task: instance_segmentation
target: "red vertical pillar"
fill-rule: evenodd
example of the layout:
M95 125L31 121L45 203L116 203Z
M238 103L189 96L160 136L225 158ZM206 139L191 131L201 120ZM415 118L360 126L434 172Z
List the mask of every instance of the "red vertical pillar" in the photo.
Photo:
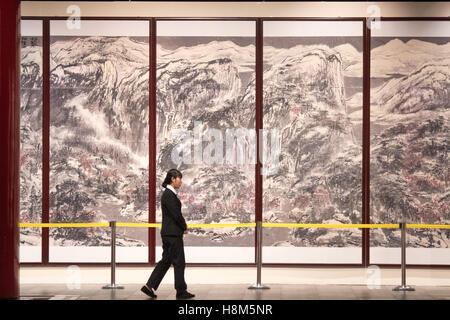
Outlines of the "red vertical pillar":
M0 260L0 298L19 298L19 170L19 154L20 98L19 94L20 86L19 77L20 71L19 67L20 51L20 0L0 0L0 7L0 127Z
M363 33L363 111L363 152L362 175L362 224L370 224L370 69L371 31L367 24L369 20L364 18ZM362 262L364 267L368 267L370 264L370 229L366 228L362 230L363 242L362 240L363 260Z
M150 21L150 46L149 59L150 57L149 66L150 71L149 80L149 157L149 223L156 223L156 142L156 128L157 102L156 98L157 90L156 83L157 79L156 74L156 65L157 61L156 54L157 54L156 47L156 21L154 17ZM149 250L149 263L154 265L156 259L155 255L156 237L156 233L155 228L149 228L149 238L148 242Z
M263 22L261 18L257 18L256 21L256 32L255 45L256 49L255 56L256 71L255 78L255 108L256 144L256 154L255 177L255 222L262 221L263 210L262 206L263 202L262 195L263 188L262 169L262 151L260 151L263 147L260 138L260 133L263 128L263 94L262 96L263 88ZM258 242L256 228L255 229L255 261L256 263L257 251L257 244Z

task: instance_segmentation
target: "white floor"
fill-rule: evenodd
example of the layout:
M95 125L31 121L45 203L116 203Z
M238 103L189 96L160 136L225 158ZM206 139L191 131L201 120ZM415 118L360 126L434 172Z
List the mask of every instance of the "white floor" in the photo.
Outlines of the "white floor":
M262 283L283 284L345 284L374 286L379 285L391 285L396 286L401 284L401 268L379 268L374 266L367 268L311 268L291 267L275 268L263 267L262 272ZM88 267L74 265L67 267L41 267L21 266L20 271L20 284L51 284L64 283L69 285L78 283L87 284L106 284L111 282L111 272L109 267ZM192 284L252 284L256 282L256 267L187 267L185 271L186 282ZM409 268L406 273L408 285L419 286L450 286L450 269L415 269ZM146 282L154 267L116 267L116 284L142 284ZM162 283L170 284L174 282L173 268L170 268Z

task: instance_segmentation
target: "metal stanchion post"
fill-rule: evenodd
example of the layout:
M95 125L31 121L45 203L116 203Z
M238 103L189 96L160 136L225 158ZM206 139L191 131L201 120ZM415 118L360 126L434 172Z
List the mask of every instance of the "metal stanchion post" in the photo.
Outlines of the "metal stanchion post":
M257 264L257 283L249 287L248 289L270 289L270 287L261 284L261 278L262 258L262 224L261 220L256 222L257 232L257 258L256 256Z
M393 291L416 291L413 287L406 285L406 222L402 222L401 224L400 222L401 234L401 263L402 279L402 283L401 285L394 288Z
M116 284L115 281L115 268L116 258L115 254L116 240L116 221L110 221L111 233L111 283L102 287L104 289L122 289L125 287Z

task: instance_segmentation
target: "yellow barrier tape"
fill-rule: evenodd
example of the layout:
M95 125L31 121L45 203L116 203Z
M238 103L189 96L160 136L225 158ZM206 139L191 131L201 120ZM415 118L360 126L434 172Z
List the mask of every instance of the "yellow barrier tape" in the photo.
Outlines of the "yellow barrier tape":
M406 224L406 228L435 228L446 229L450 229L450 225L437 225L419 224Z
M191 228L208 228L233 227L255 227L256 225L256 223L243 223L241 224L188 224L188 227Z
M295 228L299 227L312 228L399 228L399 224L306 224L284 223L262 223L263 228L264 227L284 227Z
M19 226L22 227L109 227L109 223L20 223Z
M209 228L228 227L255 227L257 223L245 223L243 224L187 224L188 228ZM161 223L116 223L116 226L121 227L161 227Z
M279 227L296 228L300 227L309 228L399 228L399 224L306 224L284 223L262 223L262 227ZM64 227L109 227L109 222L104 223L19 223L19 227L53 227L57 228ZM216 228L225 227L223 228L232 227L255 227L257 223L242 223L240 224L188 224L188 228ZM122 227L151 227L160 228L162 223L123 223L117 222L115 226ZM450 229L450 225L440 225L418 224L407 224L405 228L421 228Z
M161 223L116 223L116 226L121 227L155 227L161 227Z

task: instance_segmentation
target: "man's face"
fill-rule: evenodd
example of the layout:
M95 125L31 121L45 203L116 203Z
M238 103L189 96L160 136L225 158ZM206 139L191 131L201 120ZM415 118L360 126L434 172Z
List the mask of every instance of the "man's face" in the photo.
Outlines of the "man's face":
M172 178L172 183L174 188L176 189L180 188L180 187L182 183L182 178L178 177L176 178Z

